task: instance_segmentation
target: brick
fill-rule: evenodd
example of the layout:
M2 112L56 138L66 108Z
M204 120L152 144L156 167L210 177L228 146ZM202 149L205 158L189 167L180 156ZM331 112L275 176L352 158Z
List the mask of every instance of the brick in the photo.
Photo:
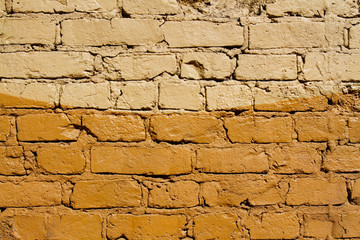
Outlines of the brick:
M158 88L157 84L152 82L126 82L124 83L111 83L111 90L115 95L117 99L115 108L119 109L146 110L154 108L157 102Z
M0 107L5 108L54 108L58 102L59 96L59 86L54 84L48 83L43 83L31 82L31 83L20 81L16 81L12 80L11 82L6 82L0 83Z
M23 141L67 141L76 140L80 132L80 131L73 126L68 117L64 114L45 113L43 114L30 114L18 117L17 120L18 140Z
M237 23L215 23L203 21L184 21L180 22L166 22L162 27L165 37L166 42L168 43L170 47L203 47L226 46L240 46L244 44L244 39L243 28Z
M262 216L251 215L245 224L246 228L250 229L250 238L253 239L294 239L299 236L300 226L298 217L294 213L288 212L283 213L264 213L260 215Z
M347 201L347 195L346 184L344 180L340 178L335 178L330 180L317 178L301 178L297 179L290 180L290 186L286 201L287 205L328 205L341 204Z
M10 121L10 117L6 116L0 116L0 141L6 141L9 135L10 135L11 125Z
M291 23L265 23L253 25L250 25L250 29L249 46L252 49L259 49L282 48L306 48L325 47L327 43L325 37L325 24L320 22L293 22Z
M111 240L119 239L120 237L124 237L127 239L179 239L187 234L182 232L185 227L186 221L186 217L182 215L170 215L172 216L150 214L148 215L141 215L119 214L114 214L109 217L108 221L107 230L107 237Z
M91 150L91 171L97 173L111 173L134 174L159 175L169 175L182 174L191 172L191 153L190 149L177 147L167 148L127 147L95 146ZM104 156L104 152L108 153Z
M327 215L305 215L304 218L304 236L307 237L321 238L325 239L327 237L332 235L333 222L329 219Z
M25 175L26 173L25 169L24 168L24 157L23 148L20 146L12 146L10 147L0 147L0 174L3 175Z
M290 142L292 139L292 119L288 117L265 118L261 117L235 117L231 118L225 118L225 127L227 130L227 134L229 138L232 142L245 143L249 143L253 142L260 143L283 142Z
M122 18L114 18L110 20L100 19L88 19L66 20L62 21L62 41L64 45L82 45L91 46L114 45L142 45L155 44L163 40L163 36L160 31L159 22L155 20L151 20Z
M128 142L135 141L141 141L145 140L145 128L144 121L137 115L104 115L97 114L93 115L89 115L83 116L83 124L92 134L96 136L99 141L124 141Z
M218 85L211 87L206 87L206 91L207 103L206 107L208 111L217 110L249 110L253 103L253 95L251 90L248 86L244 85Z
M325 1L323 0L315 0L311 1L301 0L279 0L275 2L267 4L266 7L266 11L268 15L274 16L278 17L288 15L286 14L305 16L305 17L322 16L324 15L325 7Z
M355 25L357 26L352 26L349 31L349 47L352 48L360 48L360 25Z
M5 0L0 0L0 12L6 12L5 4Z
M270 159L273 170L277 173L289 174L304 173L314 173L318 168L317 166L320 164L322 159L320 155L317 150L308 146L298 146L290 146L276 147L267 152L270 156Z
M100 208L125 207L133 207L140 206L141 193L141 189L139 185L136 181L131 180L127 181L121 180L93 180L87 181L77 182L74 187L73 192L71 196L71 204L73 208L77 209Z
M228 213L229 214L204 214L198 215L194 217L194 235L195 239L239 239L240 235L240 230L237 225L239 219L237 215Z
M232 148L202 148L197 151L197 162L196 167L200 172L221 173L245 173L249 172L254 173L260 173L265 172L269 169L268 159L263 149L247 146L242 147Z
M175 14L179 13L180 9L180 7L176 0L157 0L149 2L145 2L141 0L123 0L122 6L124 11L128 14L133 15L141 14L142 15L152 15L159 14L163 15L168 14Z
M278 204L284 202L284 199L282 195L281 189L278 188L278 183L275 179L265 178L261 176L252 176L246 175L230 176L224 176L218 181L204 182L201 186L200 196L206 206L222 206L237 207L244 202L248 202L251 206L264 205L269 205Z
M222 121L213 117L209 116L181 115L159 115L151 118L150 125L150 131L153 139L157 141L182 142L209 143L214 141L223 135Z
M60 102L61 106L65 108L72 108L76 107L87 108L91 108L106 109L111 107L110 96L110 87L109 83L70 83L63 86L63 91L61 95Z
M148 203L150 207L163 208L172 208L193 207L199 205L199 184L193 181L176 181L178 182L170 183L156 184L149 192L149 203Z
M349 136L350 142L351 142L355 143L360 142L360 117L351 117L349 120Z
M340 80L347 81L356 80L360 80L360 71L358 67L360 63L360 54L351 54L329 53L308 53L305 57L305 61L303 69L304 75L305 80Z
M330 140L335 140L344 139L346 121L339 116L331 114L316 115L312 114L311 115L307 114L302 114L295 117L295 129L298 134L298 141L304 141L308 142L313 141L318 142L322 142Z
M301 84L296 84L293 83L289 84L278 84L264 85L262 89L255 89L255 109L262 111L280 111L284 112L303 111L307 111L311 110L318 111L325 111L328 106L328 100L326 96L322 95L317 87L311 86L305 86Z
M182 59L181 70L181 77L191 79L222 79L229 78L232 74L234 70L235 66L235 60L231 60L226 54L222 53L193 52L184 54Z
M351 0L327 0L325 1L326 5L326 8L327 12L335 14L342 17L353 17L358 15L359 14L358 5L357 3Z
M351 201L356 204L359 205L360 205L360 179L356 179L353 184L351 194Z
M56 215L47 215L18 215L13 217L14 221L14 233L21 239L27 240L34 239L74 239L83 240L87 239L92 240L101 240L101 226L102 220L99 215L93 215L85 213L79 213L77 214L67 214L58 216Z
M165 72L172 74L176 73L177 65L175 55L146 55L121 55L114 58L106 58L105 61L111 69L119 72L122 79L127 80L144 80L151 79Z
M333 232L333 236L336 238L355 238L355 237L359 238L360 236L360 227L359 229L360 221L360 213L353 211L355 212L342 213L335 217L335 224Z
M180 82L178 83L160 83L159 98L159 107L162 109L177 109L196 110L200 110L202 107L204 102L203 97L201 93L201 87L199 83L189 82Z
M37 162L39 167L49 173L56 174L80 174L84 170L85 166L85 157L81 149L73 146L62 145L64 146L48 146L42 147L37 150Z
M61 193L62 189L60 184L55 182L22 182L18 184L8 182L6 183L0 183L0 193L1 191L0 200L0 207L25 207L48 206L56 206L61 204Z
M72 12L76 11L85 12L93 12L98 11L102 12L107 11L112 11L117 9L117 0L94 0L90 1L78 0L67 0L66 4L60 1L45 0L36 2L29 0L18 0L13 2L13 11L22 13L39 12L49 13L64 12Z
M0 40L1 44L55 44L55 31L56 29L55 22L48 19L24 19L8 18L0 19L1 31Z
M323 163L323 167L325 170L339 172L359 172L360 170L360 150L358 147L348 146L338 146L330 152L327 153L324 159Z
M243 80L292 80L297 78L297 64L295 55L259 55L240 54L238 57L237 67L235 73L236 79Z
M32 52L28 53L20 52L14 53L1 53L0 64L0 77L11 78L58 78L63 77L80 78L89 76L93 68L93 58L89 53L69 52ZM13 67L8 68L9 64Z

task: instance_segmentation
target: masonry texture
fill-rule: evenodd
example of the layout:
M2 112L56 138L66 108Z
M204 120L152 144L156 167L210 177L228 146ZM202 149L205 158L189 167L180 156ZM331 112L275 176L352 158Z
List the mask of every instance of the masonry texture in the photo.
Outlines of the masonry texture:
M192 240L236 239L360 239L360 4L357 0L9 0L0 0L0 240L111 240L174 239Z

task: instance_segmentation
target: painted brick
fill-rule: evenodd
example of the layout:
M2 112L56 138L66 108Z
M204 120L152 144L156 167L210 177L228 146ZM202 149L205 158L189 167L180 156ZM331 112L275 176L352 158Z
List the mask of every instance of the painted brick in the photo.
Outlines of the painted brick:
M10 134L11 125L10 121L10 117L6 116L0 116L0 141L6 141L8 137Z
M186 148L158 148L136 147L124 147L98 146L93 146L91 152L91 171L97 173L111 173L134 174L161 175L168 175L189 173L191 170L191 151ZM103 155L105 151L107 154Z
M358 147L350 146L337 146L336 148L326 154L326 155L323 162L323 167L325 170L339 172L356 172L360 171L360 150Z
M196 239L237 239L241 236L240 234L240 230L237 225L239 218L234 214L227 213L229 214L204 214L198 215L194 217L194 235Z
M77 182L74 187L73 192L71 195L71 205L76 209L99 208L127 207L134 207L140 205L141 194L141 190L139 184L135 181L131 180L127 181L119 180L93 180L91 181L85 181Z
M12 146L10 147L0 147L0 174L3 175L25 175L26 173L24 166L23 148L20 146Z

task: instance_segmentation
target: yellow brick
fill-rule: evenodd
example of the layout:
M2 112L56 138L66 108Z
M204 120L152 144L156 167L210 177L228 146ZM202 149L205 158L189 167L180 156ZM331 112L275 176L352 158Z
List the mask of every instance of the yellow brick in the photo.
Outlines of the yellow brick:
M194 217L194 235L196 239L240 239L240 231L237 225L237 221L239 220L237 216L233 214L205 214L199 215Z
M349 121L349 137L350 141L354 143L359 142L360 142L360 117L351 117Z
M327 153L324 159L323 164L323 168L330 171L341 172L356 172L360 171L360 151L358 147L348 146L338 146L330 152Z
M0 141L6 141L8 137L10 134L10 127L11 129L10 118L7 116L0 116Z
M353 212L342 213L334 217L335 222L334 227L333 236L336 238L359 238L360 236L360 227L359 229L360 223L360 213L355 211Z
M321 216L313 215L305 215L304 220L304 236L308 237L321 238L325 239L327 236L331 236L332 235L333 223L326 215L319 215Z
M94 180L88 181L77 182L74 187L73 192L71 196L71 204L75 209L88 208L101 208L124 207L132 207L140 205L141 194L141 190L139 184L135 181L107 180Z
M108 220L107 233L107 237L112 240L119 239L120 237L124 237L127 239L179 239L186 236L183 230L185 228L186 220L185 216L179 215L173 215L169 216L161 215L137 215L119 214L115 214L110 216Z
M25 169L24 168L24 163L23 150L21 146L14 146L12 147L0 147L0 174L5 175L25 175L26 173Z
M351 198L352 202L357 203L355 204L360 205L360 179L358 179L354 181L352 188L351 194Z
M112 173L135 174L160 175L165 175L182 174L191 172L191 151L186 148L177 147L167 148L128 147L95 146L91 149L91 166L92 172L99 173ZM105 151L107 154L103 155Z

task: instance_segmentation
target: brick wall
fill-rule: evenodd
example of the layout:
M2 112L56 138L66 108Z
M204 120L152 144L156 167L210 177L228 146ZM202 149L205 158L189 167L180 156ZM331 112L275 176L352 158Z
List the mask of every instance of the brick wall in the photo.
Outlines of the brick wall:
M176 239L360 239L360 3L356 0L200 0L0 0L0 239L8 240L63 239L85 240Z

